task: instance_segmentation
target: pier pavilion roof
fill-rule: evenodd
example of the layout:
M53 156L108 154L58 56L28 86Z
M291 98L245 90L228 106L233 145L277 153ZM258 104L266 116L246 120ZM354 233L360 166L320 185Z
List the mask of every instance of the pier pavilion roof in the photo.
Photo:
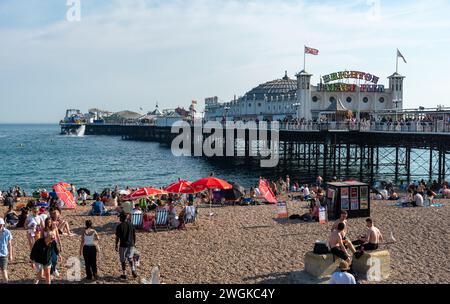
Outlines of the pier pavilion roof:
M260 100L264 99L265 95L267 97L274 96L287 95L289 94L293 96L296 92L297 88L297 81L288 77L286 72L285 76L281 79L279 79L267 82L256 87L250 91L246 95L248 99L252 99L255 97Z

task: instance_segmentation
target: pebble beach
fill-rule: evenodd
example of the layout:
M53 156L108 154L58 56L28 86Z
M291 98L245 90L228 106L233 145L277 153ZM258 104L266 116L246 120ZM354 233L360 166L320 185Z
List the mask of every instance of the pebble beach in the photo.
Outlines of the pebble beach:
M237 206L213 207L211 217L209 208L199 208L199 218L197 226L188 226L188 230L161 231L157 233L137 232L137 247L141 254L141 263L138 269L139 278L126 281L119 279L121 272L117 254L114 249L114 233L118 220L116 216L95 218L87 216L90 207L79 207L74 211L65 210L62 215L69 223L76 236L63 236L63 261L58 267L61 276L53 281L54 284L86 283L91 284L140 284L143 279L150 280L151 272L154 266L160 265L160 283L171 284L208 284L212 283L231 284L242 283L246 284L259 283L317 284L327 282L314 279L304 272L303 258L306 252L312 251L314 242L318 240L327 240L332 224L306 223L295 220L277 219L277 206ZM450 215L450 200L438 200L445 206L438 208L398 208L393 201L372 201L372 219L389 243L380 247L391 252L391 274L389 279L380 283L407 284L450 284L450 229L448 219ZM69 257L79 257L80 236L83 232L84 222L88 219L93 220L96 229L99 233L101 251L98 262L100 280L92 283L87 281L75 282L68 280L67 274L70 270L67 263ZM26 238L26 231L22 229L11 229L13 237L14 261L9 265L10 283L33 284L34 273L29 263L29 251ZM364 231L365 223L364 218L349 220L349 236L352 240ZM307 212L307 203L298 201L288 201L289 214L303 214ZM391 243L391 236L395 238L396 242ZM5 207L1 207L2 214L6 211ZM81 279L85 276L82 268Z

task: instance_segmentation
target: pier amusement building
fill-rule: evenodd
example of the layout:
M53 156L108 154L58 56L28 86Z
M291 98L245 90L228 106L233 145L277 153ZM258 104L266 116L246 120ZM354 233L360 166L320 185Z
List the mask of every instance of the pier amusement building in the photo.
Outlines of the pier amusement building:
M381 84L379 77L371 73L356 71L344 71L336 72L320 77L320 81L317 85L311 84L312 75L303 70L296 75L296 79L290 78L286 72L283 78L264 83L247 92L244 96L225 103L219 103L217 97L205 98L205 120L287 120L299 119L308 120L316 120L324 116L332 120L339 120L340 115L336 113L347 113L351 111L356 118L368 118L370 113L381 111L394 110L402 111L403 107L403 81L405 77L396 72L388 78L388 86Z

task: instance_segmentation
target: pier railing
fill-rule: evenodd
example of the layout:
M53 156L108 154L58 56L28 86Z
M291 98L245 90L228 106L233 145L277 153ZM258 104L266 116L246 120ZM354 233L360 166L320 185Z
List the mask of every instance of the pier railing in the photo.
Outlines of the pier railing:
M311 123L280 123L280 130L291 131L320 132L318 131L336 131L359 132L389 132L396 133L400 132L409 133L450 133L450 124L443 121L436 122L408 122L404 123L362 122L359 123L355 122L333 122Z
M284 122L280 123L280 131L315 132L327 131L336 132L356 132L401 133L441 133L450 134L450 122L442 121L426 122L422 121L402 122L372 122L368 121L358 122L351 121L349 122L324 122L286 123ZM123 126L156 126L153 124L131 123L111 124L113 123L105 123L101 125L114 126L120 125Z

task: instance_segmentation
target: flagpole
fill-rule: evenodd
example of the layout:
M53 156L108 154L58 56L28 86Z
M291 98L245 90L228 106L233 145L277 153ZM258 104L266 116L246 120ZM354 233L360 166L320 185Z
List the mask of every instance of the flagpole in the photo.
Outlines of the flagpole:
M399 52L397 48L396 61L396 73L398 73L398 58L399 60L398 52Z
M306 52L305 49L306 51L306 46L304 46L304 69L302 70L306 71Z

